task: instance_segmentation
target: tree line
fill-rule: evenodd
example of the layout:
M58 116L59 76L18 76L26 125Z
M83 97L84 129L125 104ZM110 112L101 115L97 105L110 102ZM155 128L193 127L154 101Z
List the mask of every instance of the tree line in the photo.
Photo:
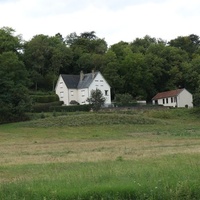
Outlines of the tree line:
M94 70L100 70L112 88L112 98L114 99L117 94L129 94L135 99L145 100L150 101L153 96L158 92L179 88L185 88L191 92L196 97L195 101L198 105L198 98L200 91L200 40L198 35L193 34L186 36L180 36L169 41L148 36L141 38L137 38L130 42L121 41L108 47L107 43L104 38L97 37L95 31L80 33L82 34L71 33L64 37L59 33L54 36L43 35L43 34L36 35L28 41L24 41L21 35L16 35L15 30L9 27L4 27L0 29L0 110L2 115L6 115L10 109L14 115L23 116L22 114L30 106L31 100L28 94L32 91L54 91L55 86L59 73L70 74L79 74L81 70L88 73Z

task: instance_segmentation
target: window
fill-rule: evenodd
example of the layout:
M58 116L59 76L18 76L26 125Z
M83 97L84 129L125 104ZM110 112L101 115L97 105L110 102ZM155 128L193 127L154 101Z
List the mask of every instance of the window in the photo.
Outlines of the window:
M84 97L85 95L85 90L81 90L81 96Z
M173 103L173 97L171 97L171 103Z
M103 82L103 80L100 80L100 82Z
M105 96L108 96L108 90L105 90Z
M71 96L74 96L74 91L71 91Z
M60 88L63 88L63 82L60 82Z
M95 80L95 82L98 82L98 80Z
M166 98L166 104L168 104L168 98Z
M163 99L163 104L165 104L165 99Z
M63 98L64 96L64 92L60 92L60 97Z

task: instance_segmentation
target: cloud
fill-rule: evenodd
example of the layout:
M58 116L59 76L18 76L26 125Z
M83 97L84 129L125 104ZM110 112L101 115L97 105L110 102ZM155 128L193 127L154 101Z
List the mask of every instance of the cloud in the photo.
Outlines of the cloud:
M200 32L198 25L200 18L200 11L199 13L200 4L199 0L180 0L112 0L53 0L29 0L14 0L4 1L0 0L0 27L5 26L9 26L15 29L17 32L22 34L25 40L31 39L34 35L39 34L54 35L59 32L64 36L64 37L73 32L81 33L87 31L95 31L97 36L106 40L110 44L116 43L122 40L129 42L133 41L137 37L141 38L146 35L167 40L173 39L181 35L188 35L193 33L198 35Z

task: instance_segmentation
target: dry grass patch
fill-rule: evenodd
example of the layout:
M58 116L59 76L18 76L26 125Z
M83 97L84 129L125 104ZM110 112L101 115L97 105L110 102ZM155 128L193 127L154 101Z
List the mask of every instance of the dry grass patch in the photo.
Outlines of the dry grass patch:
M121 156L123 159L130 160L139 159L143 157L155 157L163 155L182 153L200 153L200 140L192 139L167 139L160 136L149 134L142 134L144 137L129 139L112 140L112 139L104 141L100 140L84 141L72 141L50 140L45 142L39 141L36 143L14 143L1 145L0 148L1 155L0 160L1 165L32 164L45 163L68 162L68 163L75 162L93 162L109 160L114 160Z

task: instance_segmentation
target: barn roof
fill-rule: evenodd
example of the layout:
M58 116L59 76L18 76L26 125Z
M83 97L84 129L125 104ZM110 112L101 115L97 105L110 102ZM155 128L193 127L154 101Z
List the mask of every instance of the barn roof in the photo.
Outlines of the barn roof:
M185 89L177 89L175 90L167 91L159 93L156 94L152 99L154 100L166 98L179 96L178 95Z

